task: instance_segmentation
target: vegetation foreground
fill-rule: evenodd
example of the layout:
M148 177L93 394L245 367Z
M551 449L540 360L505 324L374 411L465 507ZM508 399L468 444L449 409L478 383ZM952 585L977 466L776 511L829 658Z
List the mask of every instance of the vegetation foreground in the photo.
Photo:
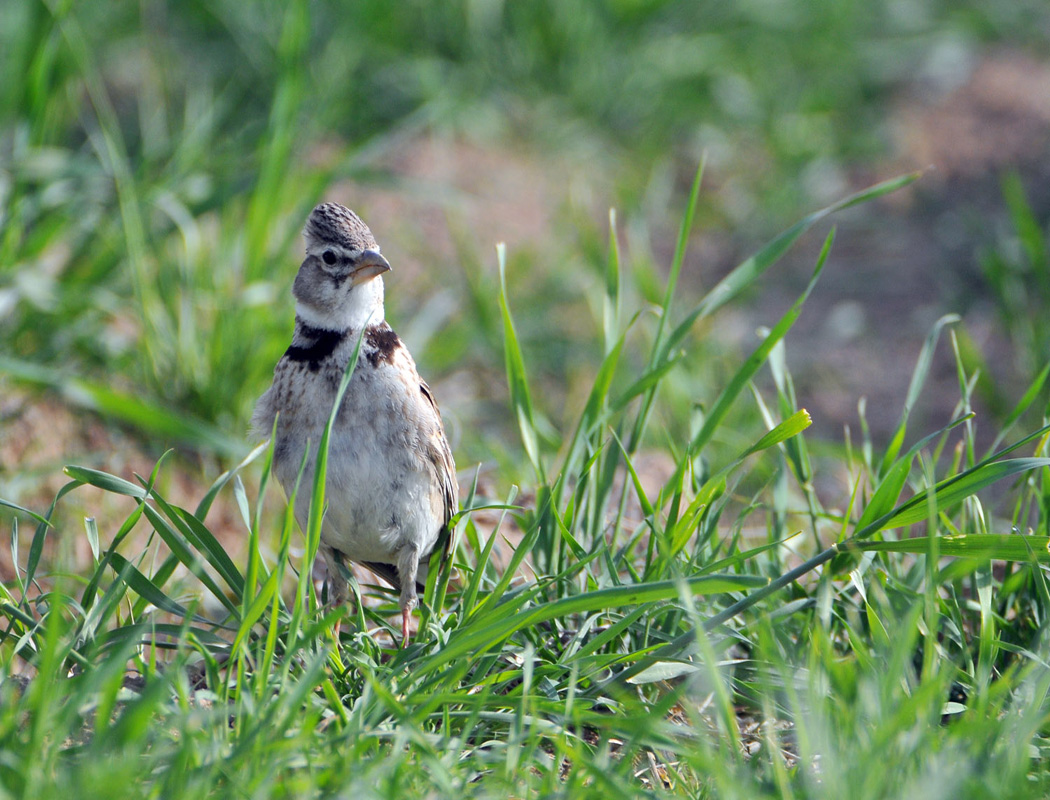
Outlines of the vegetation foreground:
M657 490L647 489L635 463L660 437L646 431L654 415L670 413L661 394L692 346L693 327L755 282L805 232L832 211L894 191L915 176L892 180L807 217L748 259L685 313L672 304L700 186L698 173L660 306L626 320L621 312L623 278L614 223L599 293L605 354L570 435L557 439L536 409L501 267L500 312L512 411L531 473L518 481L530 491L495 499L468 485L458 522L459 546L447 569L431 571L416 635L407 649L394 648L395 597L381 589L353 584L358 602L323 615L308 569L318 545L324 480L312 486L314 512L303 545L289 512L277 531L262 512L272 455L264 444L218 480L193 510L169 504L158 487L165 460L136 483L86 467L67 467L68 482L44 514L13 507L12 548L30 538L29 556L15 583L3 586L0 703L0 788L18 797L453 797L560 796L573 797L1036 797L1050 789L1047 739L1050 644L1043 633L1050 602L1047 577L1048 426L1015 433L1032 414L1045 417L1046 368L1036 375L989 452L979 452L970 401L976 380L957 355L960 396L957 419L905 449L908 418L949 318L940 320L922 348L897 434L882 453L865 437L833 454L848 479L846 508L824 508L813 487L816 464L804 436L810 416L796 404L783 341L825 265L835 232L828 236L806 291L724 382L717 399L695 416L687 436L662 444L673 470ZM95 568L88 576L40 573L45 540L74 536L52 525L63 496L84 484L133 499L136 509L115 531L85 523ZM218 494L232 492L250 542L247 564L236 564L206 523ZM766 433L745 442L729 423L748 392ZM494 564L493 549L511 528L521 537L508 563ZM135 530L151 531L149 548L129 547ZM754 379L767 366L773 379L766 390ZM997 483L995 509L982 497Z

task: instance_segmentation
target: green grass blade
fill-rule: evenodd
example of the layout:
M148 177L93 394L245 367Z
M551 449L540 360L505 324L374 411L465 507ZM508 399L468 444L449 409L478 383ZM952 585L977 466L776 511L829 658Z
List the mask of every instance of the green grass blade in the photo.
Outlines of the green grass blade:
M299 636L306 598L313 596L311 569L320 546L322 524L326 508L325 497L330 435L358 361L363 343L365 326L363 326L335 396L317 451L307 529L304 533L306 541L305 552L297 586L296 602L291 623L290 641L294 644ZM300 479L310 454L308 446L300 472ZM294 506L294 498L289 498L289 506Z
M77 480L64 485L56 495L46 515L38 524L31 544L26 566L24 582L20 582L23 587L23 595L20 602L24 603L26 599L25 592L33 584L43 551L45 540L48 532L52 527L50 520L53 516L59 500L66 494L81 485Z
M994 451L999 445L1008 432L1035 402L1043 397L1043 389L1050 374L1050 361L1041 370L1026 390L1021 399L1004 419L1001 430L988 452Z
M887 470L882 470L882 477L872 497L859 518L855 526L856 531L864 529L880 518L893 512L905 485L915 458L919 452L937 438L963 424L973 417L972 413L953 421L943 428L924 437L914 445Z
M927 519L928 515L926 505L931 495L936 497L937 507L941 510L947 510L986 486L1011 476L1050 466L1050 458L1019 458L986 463L941 482L931 489L922 491L905 503L875 530L907 526Z
M655 390L660 381L685 357L686 353L681 351L668 355L667 359L655 367L649 368L632 384L610 403L610 412L615 413L620 411L629 403L637 397Z
M184 539L194 551L199 552L205 559L219 574L236 597L240 598L244 590L244 578L224 548L202 522L195 516L184 509L170 505L157 493L153 491L152 496L158 507L175 526Z
M596 432L604 423L608 413L607 405L610 388L618 365L625 338L621 336L607 353L595 377L593 385L572 437L563 462L562 471L566 473L577 474L580 458Z
M238 610L236 602L230 599L203 567L202 562L197 553L186 541L182 535L158 512L149 505L144 503L143 509L146 517L176 558L184 564L191 573L195 575L216 599L232 613L236 614Z
M699 453L708 442L716 429L721 426L733 403L741 392L766 361L774 346L781 341L797 320L805 303L819 279L827 260L834 238L834 229L826 239L812 275L804 291L766 336L763 341L744 362L720 394L707 415L701 428L690 443L689 450L691 454Z
M252 629L272 603L278 587L279 574L275 570L268 577L253 599L251 604L243 614L231 648L232 652L238 652L241 645L250 634Z
M666 341L666 328L670 315L678 279L688 245L690 232L694 221L706 159L706 155L701 160L694 178L686 208L683 214L675 250L660 311L656 330L648 364L647 373L654 373L660 366L668 361L668 355L675 345ZM629 451L634 452L640 444L643 433L648 421L656 393L657 383L646 389L634 424L629 442Z
M671 580L614 587L562 598L553 602L543 603L525 611L495 607L490 614L481 615L471 624L456 631L442 650L419 665L413 672L426 675L472 652L477 653L497 645L510 635L549 620L563 618L571 615L675 599L683 585L694 595L720 594L765 585L768 581L763 577L742 575L707 575L675 581Z
M63 470L68 476L82 484L92 485L105 491L136 498L142 500L150 496L147 489L118 477L93 469L74 466L66 466Z
M777 445L798 435L812 424L812 419L808 411L804 409L800 409L768 432L740 455L737 460L740 461L753 454Z
M36 513L18 504L0 498L0 505L13 510L19 513L24 514L39 523L44 525L51 526L50 522L47 518Z
M208 621L194 616L183 606L169 597L130 562L118 553L112 553L111 558L111 565L122 581L126 582L129 587L162 611L173 614L181 618L188 618L192 616L199 622L207 623Z
M966 534L937 537L936 550L942 556L982 560L992 559L1001 561L1050 563L1050 537L1018 534ZM922 536L891 541L858 541L849 545L849 549L864 552L889 552L928 555L931 551L930 537Z
M143 514L144 510L144 503L139 503L133 512L125 520L97 564L93 573L81 595L81 608L90 609L94 606L95 597L104 576L112 555L129 534Z
M608 253L605 268L605 290L603 298L603 328L604 348L606 353L610 352L619 335L621 303L621 267L620 250L616 224L617 224L615 208L609 210L609 230Z
M1030 266L1030 273L1035 279L1042 297L1050 297L1050 249L1043 231L1043 225L1038 218L1026 196L1023 182L1017 172L1010 172L1003 179L1002 184L1003 195L1009 208L1011 219Z
M684 262L697 209L700 189L706 164L706 154L705 152L694 176L686 208L683 214L669 273L653 348L653 354L650 360L650 367L663 360L662 355L667 351L664 347L664 334L675 294L682 266Z
M886 472L897 457L902 447L911 410L916 403L930 371L934 352L942 330L945 326L959 321L960 317L955 314L946 314L937 320L924 342L910 381L903 410L898 426L884 455L878 474Z
M492 552L501 530L507 514L516 498L518 490L516 486L512 486L508 491L506 503L493 530L485 544L477 554L475 566L460 596L460 601L464 610L463 614L468 617L476 611L476 602L487 567L490 562ZM513 576L513 570L507 568L504 574ZM502 586L509 585L510 576ZM518 545L524 551L526 547Z
M735 268L709 292L669 339L672 344L683 339L687 331L698 318L706 317L737 296L783 256L800 237L818 222L833 213L877 198L896 191L912 183L922 175L918 171L880 183L808 215Z
M531 394L522 352L508 303L505 271L506 263L506 248L502 243L497 246L497 253L500 281L499 303L503 324L505 366L511 403L515 415L526 454L540 483L546 483L545 472L540 455Z
M252 463L261 455L267 453L270 447L270 440L256 446L233 468L224 472L214 481L198 504L194 512L194 516L203 521L219 493L227 484L231 480ZM272 457L264 462L263 475L268 475Z

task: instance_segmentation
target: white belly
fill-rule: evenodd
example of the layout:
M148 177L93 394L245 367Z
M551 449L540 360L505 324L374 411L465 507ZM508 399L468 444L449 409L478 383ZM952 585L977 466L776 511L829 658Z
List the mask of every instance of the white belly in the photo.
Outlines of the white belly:
M358 389L363 381L383 382L383 370L355 373L330 437L325 498L327 509L321 533L323 543L345 554L351 560L397 564L397 553L407 545L414 545L421 556L431 552L440 530L440 514L434 514L437 494L432 472L422 462L398 402L400 395L395 391L378 393L389 400L386 408L367 405ZM292 493L308 437L311 442L311 452L295 500L295 514L300 527L306 531L316 462L316 452L332 401L323 380L313 388L329 397L314 396L280 412L275 473L288 495Z

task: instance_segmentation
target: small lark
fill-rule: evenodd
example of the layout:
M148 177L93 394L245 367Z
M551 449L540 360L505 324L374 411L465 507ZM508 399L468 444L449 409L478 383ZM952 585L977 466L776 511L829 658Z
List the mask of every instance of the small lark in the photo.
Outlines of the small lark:
M339 386L363 330L360 356L330 434L326 487L327 511L322 525L320 550L328 572L328 602L333 605L348 600L345 559L363 564L399 589L402 618L402 647L407 643L409 617L417 602L417 579L425 575L426 561L436 548L443 547L446 558L451 542L450 519L458 507L455 465L433 394L418 374L412 356L384 318L383 274L391 269L368 227L354 212L336 203L323 203L312 211L303 230L307 253L292 286L297 308L292 343L275 367L273 384L256 403L252 427L266 436L277 417L273 471L288 495L292 492L306 448L310 448L295 506L296 520L305 531L318 446Z

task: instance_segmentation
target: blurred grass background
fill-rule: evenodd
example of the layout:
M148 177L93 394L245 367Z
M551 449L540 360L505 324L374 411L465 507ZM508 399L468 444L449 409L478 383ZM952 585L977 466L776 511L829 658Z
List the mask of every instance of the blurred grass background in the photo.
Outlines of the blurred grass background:
M691 175L704 153L709 166L694 244L681 292L699 294L764 237L815 207L896 171L935 167L915 193L843 219L839 279L833 266L792 340L803 403L814 409L818 431L839 439L843 424L856 424L855 402L866 394L876 436L892 431L921 337L944 311L973 312L962 339L970 365L987 365L981 396L992 413L1006 413L1001 383L1022 383L1045 360L1046 335L1030 288L1049 284L1040 236L1050 210L1048 172L1050 11L1044 2L863 2L517 2L158 2L107 4L13 0L0 6L0 444L0 489L15 500L71 458L109 463L133 441L153 458L173 443L183 444L209 475L245 450L247 418L291 332L290 282L299 259L301 221L320 198L338 199L361 212L396 265L388 287L391 316L439 393L462 463L518 464L501 371L493 244L509 242L508 279L527 359L541 384L540 424L557 447L561 409L577 405L601 352L601 309L587 305L582 289L603 279L608 207L616 206L635 300L656 299ZM667 436L675 437L724 370L725 355L750 346L756 326L773 322L804 282L820 236L758 296L702 328L668 394ZM957 390L951 365L942 370L951 410ZM1011 175L1008 204L999 193L1003 175Z

